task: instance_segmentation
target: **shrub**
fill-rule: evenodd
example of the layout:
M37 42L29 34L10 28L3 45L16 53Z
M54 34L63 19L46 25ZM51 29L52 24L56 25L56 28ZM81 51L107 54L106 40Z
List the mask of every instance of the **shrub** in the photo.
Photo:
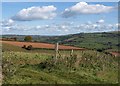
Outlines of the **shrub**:
M32 49L32 45L30 45L25 49L30 50Z
M24 46L21 48L25 48L26 50L26 45L22 45Z
M32 41L32 37L30 36L25 36L24 41Z
M98 52L102 52L104 50L100 49L97 49Z

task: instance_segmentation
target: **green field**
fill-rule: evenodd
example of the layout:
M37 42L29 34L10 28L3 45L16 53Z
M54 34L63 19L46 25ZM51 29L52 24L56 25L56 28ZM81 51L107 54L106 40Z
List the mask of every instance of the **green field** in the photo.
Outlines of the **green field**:
M105 50L114 51L119 51L118 47L120 46L118 38L120 38L120 36L119 32L115 31L117 32L110 32L94 33L83 33L75 34L60 36L43 36L35 35L31 35L33 39L33 41L38 42L53 43L59 42L59 44L67 45L78 46L76 47L81 47L89 49L98 50L107 51ZM18 41L25 41L23 40L25 36L26 35L3 35L3 38L7 38L16 37Z
M115 57L109 54L105 54L104 52L98 52L94 50L78 51L74 51L72 56L71 54L70 56L70 51L59 51L59 55L56 59L54 56L54 52L53 50L35 49L29 51L29 50L22 49L22 48L6 44L3 44L2 48L3 70L3 84L105 84L107 83L114 84L118 83L118 57Z

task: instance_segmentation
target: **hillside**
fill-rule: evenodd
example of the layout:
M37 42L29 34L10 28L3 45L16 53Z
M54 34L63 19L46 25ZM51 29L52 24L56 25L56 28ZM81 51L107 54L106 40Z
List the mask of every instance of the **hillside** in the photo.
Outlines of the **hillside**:
M60 52L61 56L60 55L57 59L53 57L53 55L46 54L42 53L32 53L9 51L4 51L3 54L3 78L4 76L3 82L5 85L10 84L92 84L109 83L114 84L118 83L118 67L117 58L110 55L107 55L103 53L94 51L80 51L74 52L74 54L73 56L69 56L69 52L66 52L65 54L62 52ZM50 53L49 50L48 53Z
M107 49L111 50L109 49L116 51L118 51L118 47L120 46L118 42L118 38L120 38L120 36L119 32L105 32L103 33L84 33L74 34L62 36L45 36L31 35L33 37L33 41L40 42L50 43L54 43L59 42L61 44L66 45L70 45L79 47L91 49L102 50L109 50ZM23 41L23 40L25 36L23 35L3 35L3 38L8 37L17 37L18 40Z
M74 51L71 55L71 51L65 50L61 50L60 49L59 54L56 59L55 56L55 52L54 50L44 49L38 49L26 50L14 45L15 44L7 44L3 42L2 51L2 55L3 71L2 69L3 75L3 84L7 85L8 86L8 84L102 84L117 84L118 82L118 57L107 53L95 51L99 49L105 48L110 50L117 50L118 42L117 38L119 37L119 34L115 32L116 33L86 33L63 36L49 37L42 38L41 36L33 36L34 41L38 41L37 38L38 37L42 39L39 39L40 42L55 43L55 41L61 41L61 43L60 44L77 46L80 47L82 46L88 48L90 48L84 51L78 50ZM18 36L18 40L20 38L24 38L24 36ZM8 41L12 43L14 42L12 41ZM2 36L5 37L9 37L7 36ZM11 37L15 37L13 36L8 36ZM96 50L91 50L91 49L95 49ZM94 44L94 46L90 45ZM83 43L84 45L81 44Z

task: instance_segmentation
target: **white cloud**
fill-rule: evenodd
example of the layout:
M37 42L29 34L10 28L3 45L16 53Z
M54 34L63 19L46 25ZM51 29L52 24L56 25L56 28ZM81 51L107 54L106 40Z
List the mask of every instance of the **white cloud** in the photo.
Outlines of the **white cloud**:
M98 25L96 24L92 24L92 28L97 28Z
M5 26L12 26L14 24L14 20L10 19L2 21L1 25L4 27Z
M85 2L80 2L75 5L69 8L66 8L64 12L62 14L63 17L70 17L75 15L84 14L95 14L106 13L112 10L114 7L110 6L107 6L99 4L94 4L96 5L92 4L89 4Z
M20 21L29 21L36 20L49 19L53 19L56 15L56 14L55 12L57 8L52 5L48 6L36 7L32 7L25 9L23 9L16 14L16 15L12 17L13 20Z
M15 22L11 19L9 19L8 21L9 23L13 23Z
M120 23L118 23L114 25L117 27L120 27Z
M41 29L41 26L39 25L35 27L37 28L35 29Z
M113 28L113 25L112 24L108 24L108 27Z
M9 25L5 26L5 24L3 28L2 26L2 31L4 34L9 33L16 34L20 34L24 35L26 34L41 35L55 35L62 34L60 35L72 34L84 32L84 33L88 32L86 33L95 32L101 32L114 31L118 31L118 25L120 24L115 24L97 23L99 21L99 22L102 21L102 22L104 21L100 19L100 20L97 21L97 22L93 22L89 21L86 23L77 24L75 23L69 24L69 22L67 22L63 24L63 22L59 24L54 24L56 23L52 24L38 25L33 26L21 24L16 24L14 23L13 25L7 26ZM9 22L12 22L10 19Z
M63 25L61 25L60 27L61 29L65 29L69 26Z
M96 22L100 24L105 22L105 20L101 19Z

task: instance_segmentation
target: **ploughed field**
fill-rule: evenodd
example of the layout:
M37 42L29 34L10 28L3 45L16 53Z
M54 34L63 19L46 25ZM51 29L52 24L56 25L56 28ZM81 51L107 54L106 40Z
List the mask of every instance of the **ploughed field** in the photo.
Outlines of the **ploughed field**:
M120 52L110 52L112 55L116 56L120 56Z
M55 44L43 43L27 42L23 42L11 41L2 41L2 43L5 43L10 44L16 46L23 47L25 44L27 46L32 45L34 49L35 48L41 48L50 49L54 49L55 48ZM70 50L72 49L77 50L86 50L84 48L80 48L72 46L69 46L59 45L59 49L63 49Z

